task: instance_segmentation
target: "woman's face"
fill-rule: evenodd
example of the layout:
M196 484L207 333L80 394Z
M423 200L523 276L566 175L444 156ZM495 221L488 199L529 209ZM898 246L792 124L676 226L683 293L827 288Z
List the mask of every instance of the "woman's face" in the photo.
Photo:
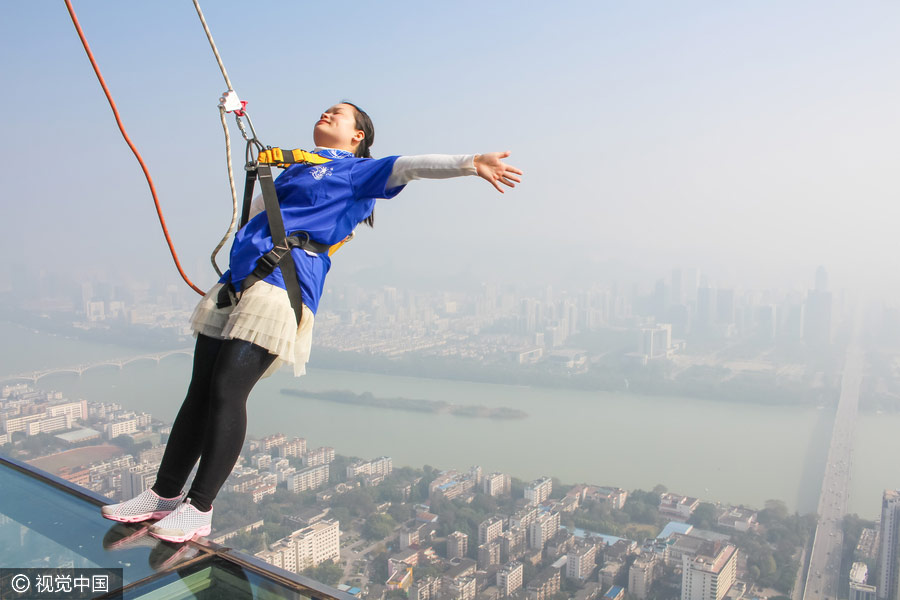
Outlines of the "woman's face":
M333 106L322 113L314 128L314 141L317 147L324 147L342 149L354 152L358 144L365 136L364 132L356 128L356 117L355 110L352 106L341 103Z

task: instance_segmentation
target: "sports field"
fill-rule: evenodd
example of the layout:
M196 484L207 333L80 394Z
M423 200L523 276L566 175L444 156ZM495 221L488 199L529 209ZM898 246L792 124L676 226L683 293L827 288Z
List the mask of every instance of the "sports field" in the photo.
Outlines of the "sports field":
M55 475L61 468L88 464L106 459L124 453L121 447L108 444L87 446L61 452L27 461L30 464Z

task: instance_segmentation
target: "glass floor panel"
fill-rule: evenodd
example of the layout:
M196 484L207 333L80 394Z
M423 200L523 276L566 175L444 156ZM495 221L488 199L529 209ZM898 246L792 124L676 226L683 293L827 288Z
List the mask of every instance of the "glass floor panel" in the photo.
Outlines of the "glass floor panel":
M7 568L71 567L80 568L122 568L124 585L152 575L156 572L148 562L150 547L138 545L122 550L106 549L103 542L122 529L121 525L100 516L98 506L3 464L0 473L0 565Z
M21 462L0 455L0 568L122 568L124 598L261 598L313 598L319 600L357 600L355 597L310 579L268 565L256 558L204 540L179 544L160 541L147 533L148 523L124 524L105 519L100 515L100 506L110 500Z

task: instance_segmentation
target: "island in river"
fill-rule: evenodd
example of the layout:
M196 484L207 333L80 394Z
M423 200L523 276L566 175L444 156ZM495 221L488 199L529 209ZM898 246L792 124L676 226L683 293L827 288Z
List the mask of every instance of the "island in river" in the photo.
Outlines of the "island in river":
M370 391L359 394L344 390L313 391L283 388L280 393L287 395L304 397L333 402L415 412L434 413L448 413L456 416L497 419L518 419L525 418L529 415L523 410L506 407L489 407L478 405L463 405L440 401L404 398L400 397L382 398L376 397Z

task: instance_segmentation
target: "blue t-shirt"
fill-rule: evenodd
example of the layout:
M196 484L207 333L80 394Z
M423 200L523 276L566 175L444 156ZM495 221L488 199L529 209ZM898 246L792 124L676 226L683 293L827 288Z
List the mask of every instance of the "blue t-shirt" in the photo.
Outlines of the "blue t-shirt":
M397 195L404 186L385 189L397 156L378 159L356 158L351 153L339 150L325 149L315 153L333 160L321 165L293 165L281 173L274 181L287 236L297 231L308 231L311 240L328 245L336 244L349 235L357 225L372 213L377 198L391 198ZM263 211L250 220L235 236L230 255L230 269L221 277L220 282L230 282L240 291L242 281L254 270L260 257L274 248L268 224L267 214ZM330 257L325 254L312 256L300 249L294 249L292 253L305 304L315 314L322 293L325 277L331 266ZM285 288L280 268L276 268L264 281Z

